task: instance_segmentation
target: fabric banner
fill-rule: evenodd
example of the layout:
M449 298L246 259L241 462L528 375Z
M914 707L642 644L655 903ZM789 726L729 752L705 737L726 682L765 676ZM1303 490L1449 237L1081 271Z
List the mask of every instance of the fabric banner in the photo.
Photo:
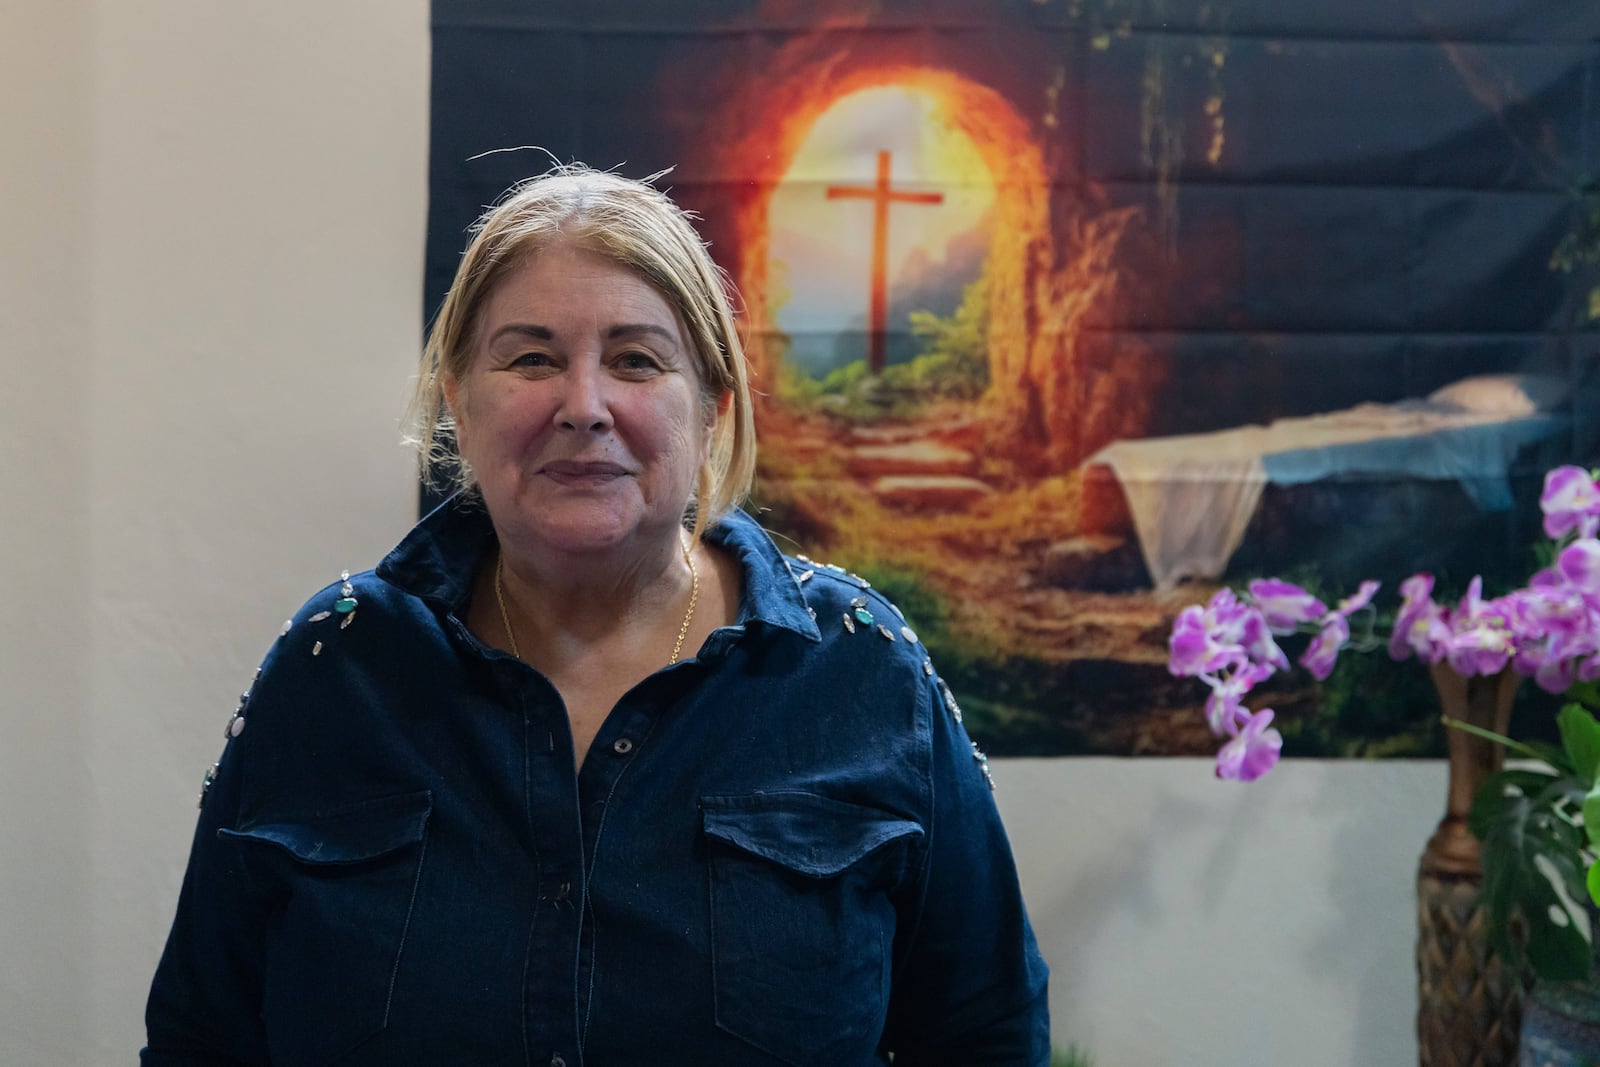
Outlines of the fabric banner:
M762 459L753 510L783 548L863 574L898 603L962 700L969 731L993 754L1202 754L1215 748L1199 710L1203 688L1166 672L1166 631L1176 611L1225 585L1275 573L1340 597L1366 576L1385 580L1378 604L1393 609L1399 580L1422 569L1457 593L1479 572L1492 592L1522 582L1534 565L1541 472L1560 462L1596 463L1600 280L1600 7L1582 2L1178 0L678 0L433 0L432 138L425 313L438 307L474 218L514 182L570 159L658 182L690 211L740 294L756 386ZM1354 658L1327 684L1292 671L1268 692L1291 755L1421 755L1443 750L1425 670L1392 665L1381 655Z

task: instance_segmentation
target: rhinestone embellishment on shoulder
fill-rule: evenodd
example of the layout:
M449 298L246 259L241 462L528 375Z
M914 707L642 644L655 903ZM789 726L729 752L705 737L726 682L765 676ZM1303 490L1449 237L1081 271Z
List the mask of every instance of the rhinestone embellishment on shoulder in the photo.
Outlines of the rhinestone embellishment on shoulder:
M203 777L201 788L197 800L197 808L202 808L209 792L217 778L219 765L214 763L206 771Z
M348 569L340 572L340 582L339 595L331 608L316 612L307 619L307 623L321 623L337 617L340 631L349 628L355 620L359 605ZM311 649L311 656L319 656L324 648L324 641L315 640ZM287 633L293 620L285 624L282 633Z
M941 677L937 683L947 710L958 724L963 723L963 716L960 708L952 691L946 682Z
M981 772L991 792L995 792L995 784L987 757L975 742L971 742L971 746L974 760L979 766Z

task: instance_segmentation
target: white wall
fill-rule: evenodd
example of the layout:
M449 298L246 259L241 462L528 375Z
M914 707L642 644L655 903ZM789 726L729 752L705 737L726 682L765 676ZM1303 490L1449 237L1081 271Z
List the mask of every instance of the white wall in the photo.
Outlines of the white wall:
M1257 784L1219 783L1208 760L996 760L997 799L1010 830L1037 935L1052 970L1052 1028L1058 1044L1078 1043L1094 1055L1097 1067L1395 1067L1416 1063L1414 948L1416 929L1414 886L1417 857L1442 812L1445 783L1443 762L1287 762Z
M220 752L224 723L269 639L308 592L386 551L414 512L409 460L397 441L397 418L420 333L428 62L427 0L221 4L206 0L8 0L0 4L0 238L4 518L0 734L0 1064L128 1064L142 1041L142 996L172 913L202 771Z
M142 999L176 899L201 772L218 754L228 713L283 616L342 568L370 566L408 524L414 502L395 426L419 332L426 146L427 0L286 0L270 5L181 0L0 0L0 337L4 346L0 470L0 934L0 1064L128 1064L142 1039ZM1412 865L1443 799L1439 764L1295 764L1251 789L1212 782L1205 761L998 761L996 771L1041 941L1053 968L1058 1039L1086 1044L1102 1067L1400 1064L1413 1061Z
M19 13L0 7L0 371L0 651L0 1063L79 1062L74 1034L82 1022L71 1006L87 990L91 964L85 918L91 913L89 773L81 752L89 725L87 697L90 645L87 400L92 382L87 290L90 80L87 47L90 20L87 0L55 0Z

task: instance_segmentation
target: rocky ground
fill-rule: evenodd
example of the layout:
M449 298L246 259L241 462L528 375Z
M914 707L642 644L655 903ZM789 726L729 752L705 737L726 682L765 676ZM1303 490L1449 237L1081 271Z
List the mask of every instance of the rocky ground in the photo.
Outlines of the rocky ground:
M1168 593L1151 590L1133 537L1076 532L1071 478L1027 479L1004 459L985 451L969 410L953 406L915 423L855 426L824 418L792 421L778 435L764 430L763 450L780 450L790 472L808 474L777 490L793 494L788 506L774 509L778 529L803 545L834 544L852 566L856 558L912 561L947 609L946 631L984 650L957 677L976 732L998 751L1187 755L1210 754L1217 747L1200 714L1205 690L1196 681L1173 678L1165 669L1170 623L1183 606L1208 598L1216 586L1186 585ZM1266 694L1288 710L1305 704L1311 695L1305 689Z

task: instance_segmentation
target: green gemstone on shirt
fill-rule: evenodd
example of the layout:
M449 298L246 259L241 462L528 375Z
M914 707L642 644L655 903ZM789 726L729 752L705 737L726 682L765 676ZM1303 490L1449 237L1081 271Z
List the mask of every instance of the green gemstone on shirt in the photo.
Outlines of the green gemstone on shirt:
M875 622L874 617L870 611L864 607L857 607L854 612L857 619L862 623L866 625L871 625Z
M356 599L352 597L343 597L336 601L334 605L334 609L337 613L344 614L348 614L356 609L358 603Z

